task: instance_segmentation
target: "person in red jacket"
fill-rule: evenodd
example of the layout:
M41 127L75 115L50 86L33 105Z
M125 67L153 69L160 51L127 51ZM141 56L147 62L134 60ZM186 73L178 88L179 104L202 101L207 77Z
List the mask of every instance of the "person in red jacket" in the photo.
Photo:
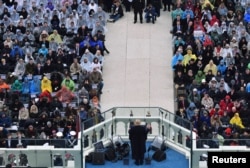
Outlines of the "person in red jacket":
M217 22L220 26L220 22L219 19L217 19L216 15L213 15L211 20L210 21L210 25L213 26L214 24L215 23Z
M6 98L7 97L9 96L7 94L9 93L6 91L10 90L10 86L7 84L6 83L3 79L0 79L0 99L2 100Z
M231 98L228 94L226 97L225 95L225 99L222 99L219 104L221 109L224 111L227 111L230 116L231 111L232 113L232 108L234 105L232 101L231 102Z
M214 108L211 109L209 113L210 117L211 117L215 114L219 115L220 117L223 116L224 112L218 104L216 104Z

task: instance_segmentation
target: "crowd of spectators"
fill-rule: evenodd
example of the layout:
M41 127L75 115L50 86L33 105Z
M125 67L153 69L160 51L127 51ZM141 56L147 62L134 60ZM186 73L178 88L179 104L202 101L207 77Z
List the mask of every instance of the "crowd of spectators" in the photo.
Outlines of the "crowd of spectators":
M174 54L172 58L172 66L174 73L174 81L177 97L177 108L176 115L178 116L175 121L179 124L185 127L190 128L186 121L190 121L192 125L191 129L197 134L197 147L218 147L221 145L250 145L250 102L250 55L249 51L250 47L250 22L249 18L250 14L250 3L244 0L198 0L194 1L190 0L184 1L179 0L173 5L172 16L172 20L173 48Z
M95 0L0 0L0 57L1 61L0 66L0 148L8 148L25 147L28 145L41 145L48 143L60 147L73 147L77 142L76 138L82 122L85 122L84 127L85 129L101 121L102 119L100 111L100 97L102 93L103 83L102 75L104 60L104 54L110 53L105 46L105 39L107 15L101 6L101 1Z

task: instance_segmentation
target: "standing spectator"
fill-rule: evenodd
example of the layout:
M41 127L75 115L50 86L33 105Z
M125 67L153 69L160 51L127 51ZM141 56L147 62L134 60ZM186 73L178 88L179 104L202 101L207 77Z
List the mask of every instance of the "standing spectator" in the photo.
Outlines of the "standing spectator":
M126 12L130 12L131 8L131 2L134 0L124 0L123 3L125 7L126 11Z
M133 0L132 3L132 5L134 9L134 23L138 22L137 21L137 16L139 12L140 22L141 23L143 23L143 10L145 7L145 0Z
M163 6L164 7L163 11L169 10L168 11L170 12L171 11L171 7L172 1L170 0L162 0Z
M104 3L104 8L106 12L110 13L111 12L112 4L113 0L106 0L102 3ZM83 0L83 2L84 2L84 1Z

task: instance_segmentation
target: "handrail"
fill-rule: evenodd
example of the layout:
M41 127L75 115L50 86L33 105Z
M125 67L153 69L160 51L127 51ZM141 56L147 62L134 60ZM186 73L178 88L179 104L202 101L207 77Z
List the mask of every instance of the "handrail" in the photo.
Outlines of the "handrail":
M111 139L118 135L122 136L123 139L127 141L129 140L128 131L131 123L136 119L140 119L143 124L150 123L152 127L152 133L148 135L148 141L152 141L156 136L162 137L165 141L166 145L182 153L188 158L192 156L190 153L190 145L186 143L186 137L191 137L191 131L189 130L191 127L191 123L186 123L190 125L184 128L176 123L177 116L165 109L158 107L115 107L108 110L100 114L104 117L104 121L101 122L88 128L84 129L84 121L81 125L81 132L79 132L78 141L78 146L74 148L56 148L52 146L46 147L44 146L29 146L25 149L4 149L4 160L8 160L8 154L14 153L17 157L21 153L27 154L30 166L35 167L40 167L45 165L46 163L49 168L53 162L52 163L51 157L59 154L62 156L68 152L72 153L74 156L74 160L76 168L82 167L79 163L83 163L83 168L85 165L85 161L84 157L91 151L93 150L93 143L102 140L106 143L110 142L109 139ZM45 163L37 159L50 160L49 162ZM63 167L68 167L66 162L64 160ZM133 115L130 115L132 111ZM42 150L39 149L42 147Z
M157 136L161 136L165 140L166 144L184 154L189 158L191 156L190 151L190 147L186 142L186 137L192 137L190 129L191 125L190 121L189 124L188 129L181 126L175 123L176 116L172 113L162 108L158 107L115 107L110 109L101 114L106 118L107 116L108 119L82 131L83 142L85 142L83 150L84 156L88 154L89 152L93 150L93 143L101 140L104 142L108 142L112 137L112 125L113 127L113 132L114 132L113 136L117 136L117 135L121 136L125 140L129 140L128 136L128 132L130 123L136 119L139 119L145 124L150 122L153 128L152 134L148 134L148 140L151 141ZM151 116L148 116L148 112L150 112ZM133 114L131 117L131 111L132 110Z

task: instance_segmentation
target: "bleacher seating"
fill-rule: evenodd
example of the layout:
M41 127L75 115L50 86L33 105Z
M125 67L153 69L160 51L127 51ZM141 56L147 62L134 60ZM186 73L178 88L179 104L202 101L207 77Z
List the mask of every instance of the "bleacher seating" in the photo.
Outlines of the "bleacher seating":
M171 32L173 35L173 56L172 67L176 76L177 72L182 72L181 76L176 77L174 81L176 88L177 105L176 114L183 120L190 120L193 124L193 130L197 133L197 137L202 141L197 142L197 146L201 148L207 146L211 148L218 147L222 145L245 145L245 139L250 139L250 117L249 104L250 80L249 76L250 72L249 60L250 50L249 52L250 37L249 20L246 19L249 14L250 8L250 2L244 3L240 1L194 1L189 0L185 1L176 1L173 6L172 14L173 28ZM180 119L178 119L178 124L181 124ZM241 139L236 141L232 139ZM176 87L184 85L184 87ZM177 41L179 39L184 41Z
M21 133L22 139L25 139L25 144L18 147L48 143L51 145L53 140L58 140L60 137L55 136L58 131L63 133L63 140L67 141L71 137L77 138L78 134L74 135L70 134L71 131L79 132L81 128L81 122L96 115L100 115L100 108L96 112L94 107L90 104L92 96L96 96L100 99L102 91L102 79L95 80L97 72L93 72L95 68L101 71L104 59L98 60L94 64L92 61L95 55L99 50L104 58L104 51L109 53L104 44L105 35L102 31L106 25L106 18L102 18L104 22L99 25L99 15L107 16L100 6L98 10L94 11L93 22L90 23L88 13L84 14L86 19L83 23L77 18L83 14L83 9L90 9L89 4L79 3L78 8L70 3L65 3L65 1L51 1L53 5L43 4L32 0L18 3L13 0L6 4L4 0L0 7L1 9L5 8L5 12L0 9L0 55L1 59L0 68L0 130L1 134L0 141L0 148L8 147L8 137L17 142L17 134ZM86 50L90 51L92 57L86 57L88 62L85 64L82 58ZM79 91L84 87L87 92L85 97L79 97ZM64 85L67 90L59 95L58 94ZM12 20L12 13L17 13L16 21ZM71 18L71 16L76 9L76 18ZM34 130L28 131L30 125L34 126ZM92 77L95 81L89 79L89 74L94 74ZM95 89L95 95L88 96ZM40 56L44 57L45 61L41 62ZM68 15L64 13L64 9L68 10ZM43 82L44 77L47 77L47 81ZM18 85L13 85L16 79ZM54 101L55 96L60 101ZM97 123L93 121L90 126ZM63 147L69 147L66 143ZM30 30L28 24L32 25ZM36 77L40 82L35 81ZM29 138L28 133L32 133ZM89 82L84 83L87 79ZM101 107L100 103L97 107ZM14 148L18 146L10 146Z

